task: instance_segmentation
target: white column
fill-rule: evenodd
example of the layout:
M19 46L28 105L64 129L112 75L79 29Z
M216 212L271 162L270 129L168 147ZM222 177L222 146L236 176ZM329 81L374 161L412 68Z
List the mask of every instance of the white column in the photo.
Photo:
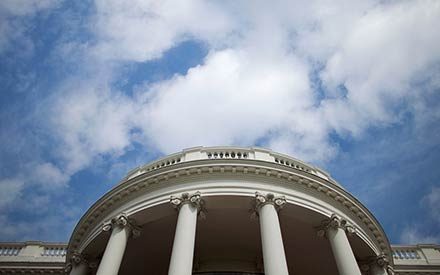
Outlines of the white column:
M69 273L71 275L86 275L88 270L88 266L87 262L84 258L80 253L73 253L72 257L70 258L70 262L69 267L70 265L71 269Z
M168 274L171 275L191 275L192 271L194 251L195 239L196 235L197 215L203 204L199 191L191 196L187 193L183 193L181 197L171 197L170 201L172 205L179 209L179 211L175 233L171 257Z
M284 197L276 197L270 193L264 196L256 192L256 209L259 215L261 236L263 255L263 259L265 275L289 275L284 248L277 210L279 208L286 203Z
M345 231L347 227L346 221L341 219L334 215L330 219L326 224L325 229L325 233L330 243L337 266L340 275L361 275L360 269L355 258L354 254L352 250Z
M98 268L96 275L117 275L123 258L126 246L130 233L130 229L127 217L121 215L116 218L112 220L111 224L106 225L103 229L107 231L111 229L111 235L108 241L105 251Z
M73 265L72 268L71 272L68 274L73 275L86 275L88 270L88 267L86 263L82 262L76 265Z
M373 265L371 268L371 274L374 275L388 275L388 274L384 267L376 266L378 265Z

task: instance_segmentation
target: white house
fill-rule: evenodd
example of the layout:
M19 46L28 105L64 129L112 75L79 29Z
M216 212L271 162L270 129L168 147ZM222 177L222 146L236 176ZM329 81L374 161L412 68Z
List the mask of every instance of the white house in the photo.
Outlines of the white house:
M323 170L286 155L259 148L215 147L198 147L182 151L133 170L117 185L95 203L84 215L75 228L68 244L58 244L37 242L17 243L0 243L0 274L61 274L65 272L76 275L95 274L101 275L124 274L180 275L201 274L231 275L260 274L272 275L303 274L347 275L366 274L376 275L395 274L440 274L440 245L391 246L381 226L369 210Z

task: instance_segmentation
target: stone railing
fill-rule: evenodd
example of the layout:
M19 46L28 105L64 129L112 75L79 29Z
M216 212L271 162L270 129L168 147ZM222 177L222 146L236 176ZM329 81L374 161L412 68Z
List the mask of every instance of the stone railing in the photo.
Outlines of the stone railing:
M392 248L394 263L397 265L440 265L440 245L393 245Z
M67 249L66 245L55 244L51 244L47 246L44 246L44 249L41 255L41 256L50 257L65 257L67 253Z
M253 155L251 150L236 149L230 148L216 148L218 149L213 148L211 149L207 148L205 149L208 159L246 159ZM253 159L255 159L254 156Z
M0 243L0 266L2 262L64 262L67 250L67 244L61 243L54 243L32 242L26 242L22 243Z
M322 170L307 164L299 160L279 154L271 153L274 158L274 162L283 165L290 167L294 169L301 170L305 172L313 174L330 181L333 181L328 173Z
M20 252L22 248L25 245L16 244L13 243L9 244L1 244L0 249L0 257L3 256L17 256Z
M126 178L132 178L138 175L155 170L161 169L161 168L176 164L181 162L184 156L185 155L181 153L177 153L172 155L171 155L148 164L140 167L138 167L128 172Z
M281 154L268 150L260 148L221 147L196 147L194 148L186 149L179 153L174 154L167 157L134 169L127 174L126 179L132 178L141 174L180 163L199 160L223 160L228 159L247 160L247 159L274 163L315 175L324 179L334 182L328 173L311 165L305 163L299 160L286 155Z
M410 247L400 247L402 248L393 249L393 257L394 259L403 260L414 260L421 259L421 255L420 257L421 252L418 248Z

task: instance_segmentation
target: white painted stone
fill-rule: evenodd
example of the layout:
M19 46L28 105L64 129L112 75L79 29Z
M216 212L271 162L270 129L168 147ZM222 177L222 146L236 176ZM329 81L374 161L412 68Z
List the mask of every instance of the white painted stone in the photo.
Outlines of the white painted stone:
M188 202L181 206L179 211L174 240L168 275L191 275L192 271L196 230L198 209Z
M385 268L380 266L376 264L373 264L371 267L371 275L388 275L388 274Z
M83 262L80 263L75 265L74 264L70 273L70 275L86 275L88 270L88 265Z
M334 228L330 226L327 230L327 236L329 240L333 253L340 275L361 275L361 273L352 250L345 232L343 228L338 227Z
M126 226L123 227L114 225L112 231L111 235L108 242L103 256L96 275L117 275L119 270L120 265L124 254L127 242L129 235L129 228Z
M278 215L274 205L270 203L267 203L260 207L259 212L260 226L262 245L263 254L264 270L266 275L289 275L287 265L279 222Z

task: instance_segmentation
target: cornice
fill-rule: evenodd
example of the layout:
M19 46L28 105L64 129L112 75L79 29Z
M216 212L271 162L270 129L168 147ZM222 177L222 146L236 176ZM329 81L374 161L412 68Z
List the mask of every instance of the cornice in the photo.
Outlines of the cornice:
M96 225L103 222L108 212L125 204L128 198L144 192L169 180L190 177L209 175L221 177L227 174L264 177L277 180L278 182L300 186L315 194L322 194L332 200L344 210L353 214L370 230L382 253L386 254L392 263L391 252L389 242L381 226L370 212L354 197L337 184L310 173L280 164L248 159L208 159L183 162L141 174L135 177L124 180L97 201L81 219L75 229L69 242L67 259L71 252L77 250L86 235L91 234Z

